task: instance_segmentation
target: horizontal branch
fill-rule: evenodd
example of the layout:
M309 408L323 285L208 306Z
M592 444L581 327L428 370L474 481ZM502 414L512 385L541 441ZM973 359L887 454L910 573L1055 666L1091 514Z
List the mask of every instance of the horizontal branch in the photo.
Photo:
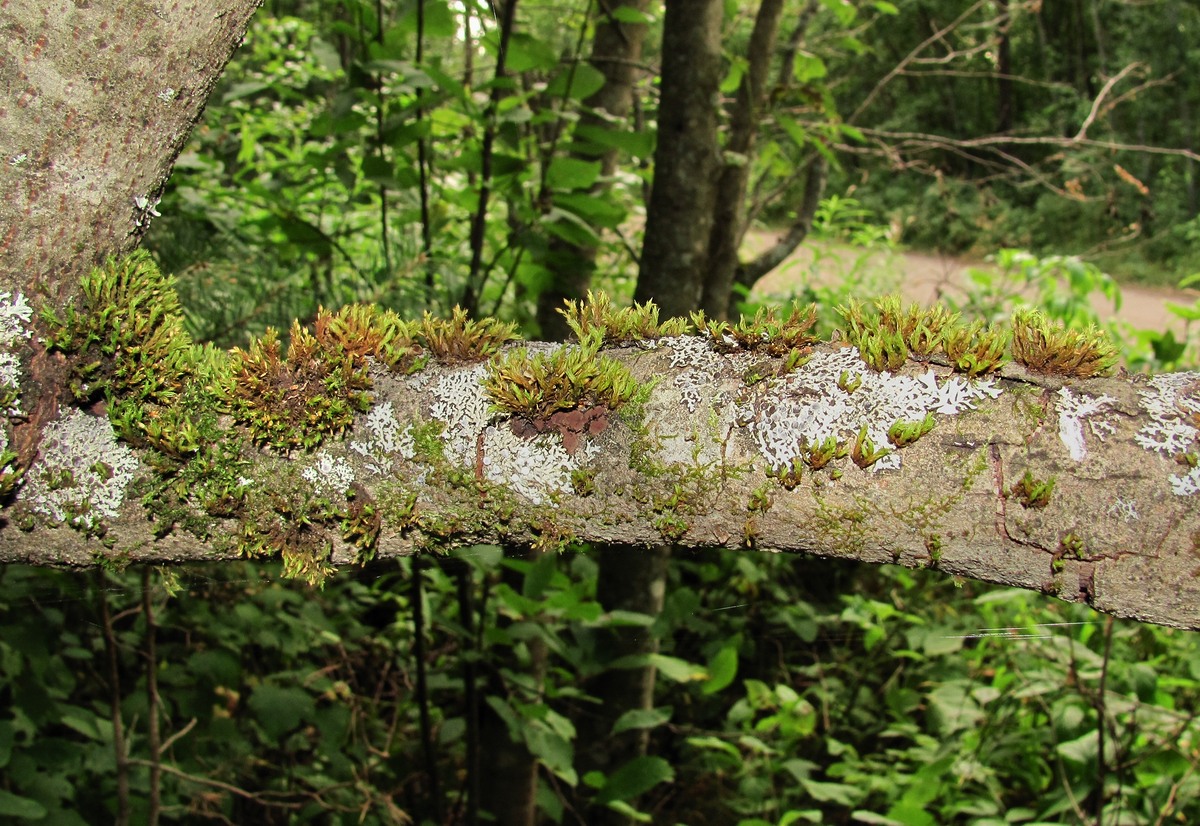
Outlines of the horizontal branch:
M937 364L909 360L896 374L867 368L854 346L818 344L802 363L739 350L726 339L685 335L592 351L569 344L575 370L603 376L613 363L625 366L638 392L618 390L532 417L497 411L496 377L510 371L517 386L553 362L554 345L530 344L524 355L510 349L472 365L432 364L410 374L369 361L369 401L312 450L272 448L225 412L203 420L216 437L199 449L160 434L156 448L119 441L101 409L66 406L44 426L39 453L4 515L0 561L50 565L174 563L281 554L291 574L318 579L339 565L476 543L513 543L551 550L578 541L782 551L937 569L953 575L1030 589L1122 616L1186 628L1200 628L1200 508L1200 470L1196 468L1200 373L1065 381L1010 364L988 379L969 379ZM311 399L292 423L301 436L310 432L303 420ZM542 375L542 388L572 377Z

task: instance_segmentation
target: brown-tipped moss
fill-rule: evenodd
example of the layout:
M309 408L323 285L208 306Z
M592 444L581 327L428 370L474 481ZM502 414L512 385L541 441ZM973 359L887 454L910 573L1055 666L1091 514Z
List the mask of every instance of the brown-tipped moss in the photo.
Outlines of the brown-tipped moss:
M484 361L497 354L502 344L519 339L515 324L503 322L492 318L472 320L462 308L456 306L449 319L438 318L426 313L420 326L419 334L430 354L437 360L444 363L455 364Z
M423 366L426 357L416 339L420 324L403 320L393 311L383 310L372 304L351 304L333 313L320 307L314 326L315 337L356 359L369 356L396 371L413 372Z
M588 291L586 300L578 302L571 300L565 301L565 307L557 310L564 318L578 340L583 341L599 330L603 343L621 344L687 334L691 329L687 320L682 318L669 319L660 323L658 307L652 302L641 304L634 303L632 307L615 308L607 294Z
M1022 478L1009 489L1009 495L1016 498L1025 508L1036 509L1044 508L1049 504L1055 485L1055 476L1045 481L1035 479L1030 471L1026 470Z
M867 434L867 429L864 425L857 434L849 455L854 463L864 470L869 467L877 461L890 453L890 449L876 447L871 439Z
M709 336L717 349L738 349L775 356L784 356L796 351L802 352L818 340L813 331L817 321L816 304L802 306L793 303L784 317L771 307L760 307L753 317L740 319L736 324L707 318L702 312L692 314L692 321L699 334Z
M328 333L327 325L320 330L320 338L294 322L287 359L282 358L278 333L269 327L264 336L253 341L248 351L233 350L233 378L228 393L228 401L235 418L248 426L255 441L285 450L297 447L312 448L319 444L325 435L340 433L352 424L354 415L368 409L370 384L365 359L342 349Z
M594 333L582 345L561 347L549 353L531 353L527 348L520 348L490 362L484 384L485 392L499 412L515 414L531 420L543 420L558 412L597 407L613 411L634 397L638 387L637 381L622 363L598 354L598 333Z
M1052 322L1038 310L1017 310L1013 317L1012 353L1015 360L1033 371L1083 378L1107 374L1118 362L1118 352L1103 332L1093 326L1083 330L1067 329L1060 323Z

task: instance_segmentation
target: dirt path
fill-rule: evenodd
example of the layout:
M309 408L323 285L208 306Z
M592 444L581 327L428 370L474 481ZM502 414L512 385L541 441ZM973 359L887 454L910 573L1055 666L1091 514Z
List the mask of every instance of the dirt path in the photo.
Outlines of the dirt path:
M868 285L883 292L894 292L897 288L906 298L926 305L934 302L944 295L963 297L968 268L986 269L993 266L985 262L916 252L885 252L869 254L863 261L872 283ZM785 261L783 265L760 281L753 293L757 295L788 295L797 286L815 279L818 284L834 283L845 275L864 254L862 249L822 242L804 245ZM1117 311L1103 298L1095 299L1094 306L1103 319L1115 318L1137 329L1161 330L1172 329L1179 335L1183 333L1184 322L1166 309L1167 300L1189 306L1200 298L1200 291L1148 287L1137 285L1121 285L1122 305ZM749 233L744 249L750 254L765 247L772 239L772 235L766 231Z

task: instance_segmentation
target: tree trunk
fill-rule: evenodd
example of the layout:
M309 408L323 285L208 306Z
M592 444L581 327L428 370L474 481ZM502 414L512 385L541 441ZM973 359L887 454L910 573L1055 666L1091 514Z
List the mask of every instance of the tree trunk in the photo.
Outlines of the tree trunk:
M608 188L607 178L615 171L619 150L594 144L585 137L588 131L613 129L613 123L627 120L632 107L634 86L641 73L639 67L647 25L621 22L613 16L620 9L632 9L644 13L649 0L615 0L601 5L602 13L596 24L590 63L605 76L604 85L583 101L584 109L579 119L571 156L586 161L601 160L601 179L589 191L596 195ZM588 290L595 267L596 247L576 245L557 237L551 237L547 261L555 276L553 283L538 296L537 318L542 338L553 341L563 340L571 333L559 311L566 299L577 300L583 298Z
M667 0L662 45L661 97L659 106L657 144L654 159L654 175L635 299L640 302L655 299L666 316L684 316L699 307L713 216L718 166L717 114L716 99L721 77L721 30L723 4L717 0Z
M748 180L753 161L762 108L766 98L767 78L775 48L778 26L783 7L783 0L762 0L755 21L748 48L748 65L739 88L730 121L717 190L701 307L708 316L719 319L728 318L738 264L738 253L746 219L745 200Z
M0 104L0 141L6 154L0 166L0 218L0 285L14 291L52 282L66 291L73 290L82 276L107 256L132 250L145 232L169 174L224 67L240 43L259 0L183 0L169 4L107 2L77 3L60 0L14 0L0 9L0 85L5 103Z

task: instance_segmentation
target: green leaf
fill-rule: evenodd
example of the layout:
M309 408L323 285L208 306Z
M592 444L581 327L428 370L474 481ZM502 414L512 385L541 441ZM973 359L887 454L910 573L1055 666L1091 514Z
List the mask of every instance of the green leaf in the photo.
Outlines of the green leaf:
M16 795L0 789L0 815L16 817L32 820L38 820L43 818L48 814L48 810L41 804L34 800Z
M611 228L618 227L625 219L628 214L624 208L604 197L583 192L573 192L569 193L555 193L554 204L572 212L594 225Z
M648 666L654 666L664 677L675 682L691 682L705 680L708 676L707 670L700 666L675 657L659 654L644 654L642 655L631 655L619 658L610 664L610 668L620 669L635 668L642 668Z
M532 725L526 724L523 728L524 740L531 753L550 771L565 782L572 786L576 785L578 781L577 774L573 766L573 748L570 742L543 725Z
M738 650L740 646L740 640L736 640L721 648L709 661L708 668L710 678L702 687L701 692L707 695L717 693L731 684L736 676L738 668Z
M575 142L590 142L600 147L615 149L626 152L636 158L648 158L653 155L655 143L654 133L645 131L636 131L618 130L589 125L580 125L575 131Z
M671 707L647 709L634 709L624 712L614 724L610 734L615 735L628 730L653 728L668 722L672 713Z
M799 83L806 83L826 77L827 71L824 61L815 56L797 52L793 62L793 77Z
M632 6L625 5L621 5L611 11L610 18L619 22L634 24L648 24L653 22L654 18L648 14Z
M670 764L661 757L651 756L643 756L633 759L612 773L595 798L595 803L604 804L617 801L628 801L637 797L662 782L671 782L674 778L674 771Z
M605 85L606 79L602 72L591 65L586 63L577 65L573 73L569 71L562 71L553 78L546 88L546 94L559 98L566 97L578 100L583 100L594 94ZM568 93L567 85L570 81L570 88Z
M885 0L876 0L872 3L875 9L882 14L891 15L898 15L899 11L898 7L892 3Z
M263 684L255 688L248 702L268 737L277 739L298 726L305 719L311 716L314 709L313 697L301 689Z
M817 801L835 803L845 806L854 806L862 797L865 790L851 785L802 779L801 783L808 794Z
M792 141L800 148L805 148L810 142L807 131L798 122L791 118L781 114L776 114L776 121Z
M525 32L515 32L510 36L507 46L506 67L510 72L519 73L534 70L549 70L558 65L558 56L554 48L548 43ZM494 37L485 38L485 42L494 49L495 45Z
M597 161L584 161L579 159L566 157L558 157L553 160L547 172L547 182L550 187L558 189L585 189L593 185L601 173L601 163Z

